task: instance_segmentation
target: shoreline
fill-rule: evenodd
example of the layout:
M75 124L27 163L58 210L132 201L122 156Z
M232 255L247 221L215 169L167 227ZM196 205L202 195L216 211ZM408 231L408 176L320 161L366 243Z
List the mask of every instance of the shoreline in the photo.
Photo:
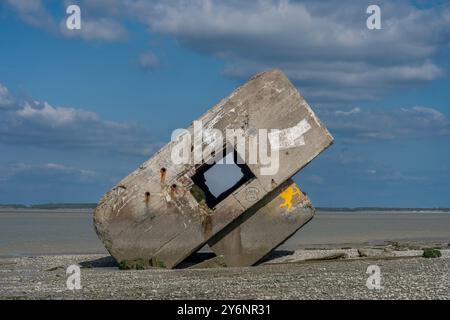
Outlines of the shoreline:
M338 248L384 245L397 242L402 245L418 246L423 245L444 247L450 243L450 214L444 213L408 213L388 212L378 213L368 212L360 213L326 212L318 210L313 219L304 226L278 249L284 250ZM22 211L0 211L0 257L51 254L89 253L108 253L98 238L94 230L91 211L85 209L64 211L56 210L33 210Z
M425 248L450 249L450 237L446 238L435 238L431 237L426 239L395 239L377 240L365 242L349 243L334 243L312 244L300 244L294 247L290 246L282 245L274 251L288 251L305 250L309 251L322 250L334 250L357 249L371 247L385 248L386 247L393 247L399 250L419 250ZM48 252L44 251L38 252L23 252L14 254L0 255L0 259L28 257L49 256L80 255L94 255L109 254L105 248L101 248L91 251L84 250L76 251ZM197 251L203 253L208 253L213 252L206 246Z

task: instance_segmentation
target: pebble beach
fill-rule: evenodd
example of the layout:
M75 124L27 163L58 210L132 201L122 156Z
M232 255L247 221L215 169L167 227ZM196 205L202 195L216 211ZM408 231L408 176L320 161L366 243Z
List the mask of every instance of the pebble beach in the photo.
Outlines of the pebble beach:
M450 299L450 252L444 251L443 257L431 259L419 257L371 258L347 258L267 263L256 267L199 269L193 268L173 270L159 269L137 270L119 270L110 257L103 255L66 255L6 258L0 259L0 299ZM69 290L66 284L67 279L66 268L73 263L81 266L80 290ZM381 289L369 289L366 284L368 278L367 269L371 265L377 265L381 271Z

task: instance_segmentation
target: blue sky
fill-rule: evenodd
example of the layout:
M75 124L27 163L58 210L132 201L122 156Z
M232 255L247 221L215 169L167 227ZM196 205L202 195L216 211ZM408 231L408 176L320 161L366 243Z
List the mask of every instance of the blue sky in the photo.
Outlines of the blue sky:
M186 126L255 73L272 68L281 68L304 96L335 137L335 144L295 177L302 190L306 191L316 206L450 207L450 58L450 4L446 1L346 1L344 6L343 1L147 1L139 0L41 1L7 0L0 3L0 203L96 202L102 194L169 140L173 129ZM66 6L77 3L81 8L82 30L76 31L65 30ZM376 3L381 7L382 30L366 29L366 7Z

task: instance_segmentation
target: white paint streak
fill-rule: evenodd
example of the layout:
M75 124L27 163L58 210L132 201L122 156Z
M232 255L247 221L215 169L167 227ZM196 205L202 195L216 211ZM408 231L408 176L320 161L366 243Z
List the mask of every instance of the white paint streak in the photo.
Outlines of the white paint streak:
M279 150L297 147L305 145L304 137L303 135L311 129L311 127L307 120L303 119L296 125L292 127L281 130L273 130L268 134L271 145L273 150ZM278 135L279 139L278 143L276 143L275 135Z

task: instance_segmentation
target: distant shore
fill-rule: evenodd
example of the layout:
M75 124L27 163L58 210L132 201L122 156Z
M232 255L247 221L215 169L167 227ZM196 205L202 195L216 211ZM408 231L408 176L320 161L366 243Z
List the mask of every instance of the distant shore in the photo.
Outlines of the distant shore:
M50 210L59 209L95 209L96 205L95 203L48 203L46 204L35 204L31 205L17 204L0 204L0 210L15 209L46 209Z
M349 212L372 211L399 211L422 212L450 212L450 208L440 207L421 208L407 207L316 207L316 210L320 211L339 212ZM13 209L47 209L51 210L60 209L95 209L97 203L46 203L42 204L33 204L29 205L21 204L0 204L0 210Z

